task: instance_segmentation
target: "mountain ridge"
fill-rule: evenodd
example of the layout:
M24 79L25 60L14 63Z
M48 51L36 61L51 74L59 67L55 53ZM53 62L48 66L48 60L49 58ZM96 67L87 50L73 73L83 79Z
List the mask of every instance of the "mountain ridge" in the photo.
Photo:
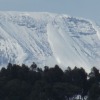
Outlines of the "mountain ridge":
M93 66L99 66L100 64L99 62L100 58L100 45L99 32L100 28L93 22L82 18L77 18L73 17L63 14L59 14L44 12L11 12L7 11L9 12L0 12L0 64L1 66L6 64L10 62L12 63L16 63L20 64L24 63L26 64L30 64L34 61L38 64L47 65L47 64L51 66L54 64L59 64L65 68L65 66L70 66L74 67L75 66L84 67L84 65L87 69Z

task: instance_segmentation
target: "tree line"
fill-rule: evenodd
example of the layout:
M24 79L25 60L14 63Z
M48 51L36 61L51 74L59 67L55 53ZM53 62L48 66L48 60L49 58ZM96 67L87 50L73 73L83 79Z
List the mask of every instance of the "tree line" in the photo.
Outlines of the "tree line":
M99 70L95 67L92 68L89 74L83 68L79 68L75 67L72 69L69 67L67 67L67 69L63 71L58 65L53 66L55 67L50 67L46 66L42 69L43 68L40 68L33 62L31 66L28 66L24 64L20 65L14 64L9 63L6 68L4 67L1 68L0 73L0 100L96 100L100 100L100 75ZM78 99L77 98L78 96Z

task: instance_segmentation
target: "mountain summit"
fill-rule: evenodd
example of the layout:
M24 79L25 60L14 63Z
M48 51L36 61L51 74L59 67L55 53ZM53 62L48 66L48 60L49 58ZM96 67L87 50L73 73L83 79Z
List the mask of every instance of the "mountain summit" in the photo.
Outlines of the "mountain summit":
M34 61L38 64L46 65L46 64L51 66L54 64L58 64L64 66L62 67L69 66L73 67L76 66L88 68L95 66L100 66L100 32L99 34L100 27L98 26L94 23L90 21L85 19L72 17L65 15L56 14L48 13L42 13L36 12L38 13L26 12L0 12L0 65L3 66L10 62L11 63L15 63L20 64L24 63L26 64L30 64Z

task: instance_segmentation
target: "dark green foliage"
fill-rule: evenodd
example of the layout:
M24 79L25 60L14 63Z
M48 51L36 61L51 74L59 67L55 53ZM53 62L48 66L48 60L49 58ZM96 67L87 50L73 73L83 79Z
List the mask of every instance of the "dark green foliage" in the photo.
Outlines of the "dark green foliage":
M100 84L94 83L96 84L93 84L89 92L89 96L88 100L100 100L100 85L99 87Z
M99 100L100 98L100 74L98 69L94 67L92 69L90 73L88 75L83 68L79 68L75 67L76 68L72 69L69 67L64 72L58 65L54 65L56 66L50 68L47 66L44 67L44 70L40 68L33 62L33 63L30 67L30 68L24 64L22 64L22 66L15 64L12 65L10 62L7 67L8 68L2 68L0 71L0 100L71 100L69 99L74 100L77 95L80 95L82 100L84 100L84 96L88 96L88 100Z
M89 89L88 96L88 100L100 100L100 75L99 70L95 67L94 66L91 70L90 74L89 72L88 86L88 91Z
M80 92L80 88L79 88L76 86L66 83L55 83L53 87L53 93L55 100L65 100L73 97L79 93Z
M28 98L27 98L29 95L31 91L31 85L25 82L26 81L17 80L19 79L15 79L13 80L12 80L6 83L5 87L4 85L5 96L6 94L5 98L9 98L11 100L20 100L25 99L23 100L28 100Z
M63 71L59 68L58 64L57 66L56 64L54 68L45 69L44 72L44 77L45 81L50 82L48 83L61 82L62 81L63 75Z

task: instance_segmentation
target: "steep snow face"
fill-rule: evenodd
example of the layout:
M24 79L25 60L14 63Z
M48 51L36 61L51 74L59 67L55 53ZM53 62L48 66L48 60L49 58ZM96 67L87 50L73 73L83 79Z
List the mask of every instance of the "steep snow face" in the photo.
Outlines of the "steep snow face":
M60 65L64 68L68 66L75 67L73 66L84 67L88 69L89 69L94 66L100 66L100 32L99 34L100 27L98 26L94 23L88 20L83 19L79 18L76 18L65 15L54 14L48 13L41 13L13 12L0 12L0 65L3 66L10 62L20 64L24 63L29 65L30 64L34 61L38 64L53 66L54 64L58 64Z

